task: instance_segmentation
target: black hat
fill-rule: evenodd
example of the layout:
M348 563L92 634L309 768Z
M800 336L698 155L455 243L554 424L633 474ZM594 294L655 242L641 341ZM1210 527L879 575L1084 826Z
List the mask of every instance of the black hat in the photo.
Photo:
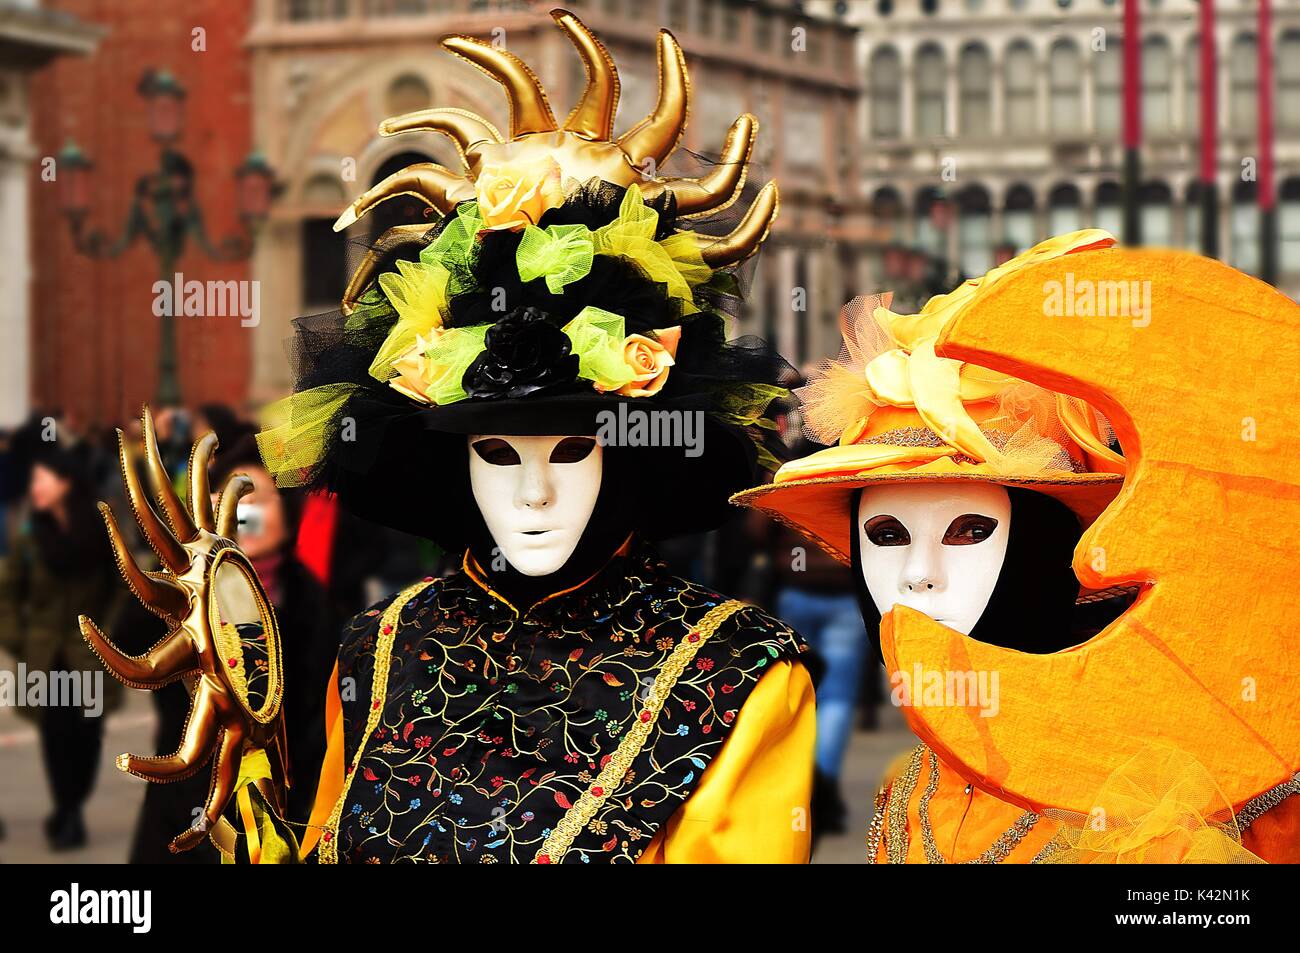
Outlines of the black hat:
M355 274L338 312L298 319L295 346L296 394L270 407L258 444L278 483L330 489L357 515L452 545L463 543L458 523L469 484L464 461L467 433L596 435L609 452L635 456L635 465L619 471L640 473L638 528L654 539L711 528L727 517L729 495L752 484L756 460L771 463L766 415L788 366L759 339L726 340L726 322L741 289L733 270L757 250L778 210L774 183L759 189L738 224L728 210L745 192L745 173L757 125L750 115L736 120L718 165L698 179L664 178L655 172L673 150L685 124L689 86L680 49L666 30L659 38L660 101L652 115L616 142L610 138L618 84L612 61L596 38L569 13L551 14L574 42L588 67L589 87L561 129L533 75L512 54L469 37L448 37L442 45L502 82L511 98L510 138L463 109L431 109L384 121L380 132L439 131L456 139L466 168L462 175L428 163L405 168L359 197L335 226L345 228L389 197L418 194L443 216L436 224L394 227L380 237ZM711 213L730 230L717 236L681 226Z

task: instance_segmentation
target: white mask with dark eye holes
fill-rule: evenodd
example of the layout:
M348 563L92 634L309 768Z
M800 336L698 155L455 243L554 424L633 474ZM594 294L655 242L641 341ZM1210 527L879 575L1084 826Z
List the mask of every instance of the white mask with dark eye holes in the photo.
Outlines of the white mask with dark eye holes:
M534 578L557 572L574 552L595 507L601 484L603 461L601 445L592 437L473 435L469 437L469 469L472 492L489 531L501 554L520 573Z
M1004 564L1011 525L1011 502L1005 487L990 483L964 483L890 484L866 488L861 493L856 522L861 554L861 571L873 601L883 616L899 604L923 613L968 636L988 606Z

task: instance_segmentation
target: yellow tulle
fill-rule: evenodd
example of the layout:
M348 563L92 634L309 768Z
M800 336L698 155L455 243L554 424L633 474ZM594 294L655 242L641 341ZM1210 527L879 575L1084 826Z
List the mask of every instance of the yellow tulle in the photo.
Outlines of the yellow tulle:
M593 260L594 248L590 230L580 224L548 226L545 230L531 224L525 227L516 252L516 263L520 278L526 282L543 277L551 294L561 294L565 286L584 277L590 272Z
M618 218L592 233L596 253L629 259L651 280L665 284L669 295L681 301L684 315L700 310L694 304L692 287L708 280L712 273L700 255L698 243L691 234L677 233L658 243L654 238L658 222L657 213L643 202L639 188L633 184L627 190L621 203Z
M262 412L262 428L256 437L263 462L280 487L302 486L311 471L323 458L328 440L332 435L329 428L330 422L359 387L354 383L338 383L308 389L268 405Z
M1187 752L1172 748L1154 748L1135 756L1114 771L1097 795L1088 818L1073 823L1063 822L1057 836L1061 848L1043 859L1051 863L1124 864L1180 863L1217 864L1253 864L1265 862L1241 845L1240 835L1227 799L1204 766Z
M434 329L428 336L419 336L411 349L393 364L399 376L389 381L390 386L418 401L441 405L454 403L468 396L462 385L462 379L469 366L483 350L486 333L490 326L485 324L471 327Z
M399 319L376 353L369 370L370 375L383 382L397 374L392 363L410 349L419 338L442 326L447 305L447 289L450 273L439 264L427 262L413 263L399 259L396 263L398 271L386 273L379 277L378 284L399 315Z
M593 306L587 306L562 329L572 342L572 352L579 356L579 377L593 382L600 391L613 391L629 383L635 375L624 359L625 322L623 317Z

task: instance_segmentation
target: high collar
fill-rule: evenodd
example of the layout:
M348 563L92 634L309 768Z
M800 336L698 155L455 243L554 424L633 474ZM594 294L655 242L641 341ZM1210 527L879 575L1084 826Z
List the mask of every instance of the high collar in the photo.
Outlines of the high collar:
M628 560L642 556L649 557L648 548L636 541L635 535L629 535L620 547L611 554L602 566L585 579L574 585L558 590L540 598L527 607L517 606L493 586L491 573L483 568L474 557L471 551L466 550L462 565L463 572L473 584L510 609L516 617L522 618L534 614L543 607L555 607L567 601L567 597L594 592L622 580L625 574L624 568Z

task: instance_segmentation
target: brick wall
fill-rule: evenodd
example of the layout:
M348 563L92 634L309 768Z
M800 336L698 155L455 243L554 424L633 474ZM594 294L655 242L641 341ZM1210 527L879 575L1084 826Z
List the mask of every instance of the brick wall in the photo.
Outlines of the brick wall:
M146 107L135 88L145 68L169 69L186 88L185 129L176 145L195 165L196 195L214 242L238 229L234 171L250 149L250 63L242 43L248 29L251 0L47 0L47 5L110 29L95 54L87 58L64 58L37 76L33 87L34 137L43 155L55 155L70 137L94 160L92 210L87 224L116 237L125 221L136 177L155 168L159 153L149 134ZM57 183L42 182L36 169L33 174L32 398L35 407L63 410L86 425L117 422L138 412L141 403L153 398L157 382L159 319L152 314L153 285L159 278L159 261L143 239L115 261L94 261L77 254L59 210ZM212 401L242 404L249 386L252 327L241 327L238 317L177 317L180 381L187 406ZM247 263L213 263L191 243L177 265L187 279L248 279ZM194 28L204 28L206 51L192 49Z

